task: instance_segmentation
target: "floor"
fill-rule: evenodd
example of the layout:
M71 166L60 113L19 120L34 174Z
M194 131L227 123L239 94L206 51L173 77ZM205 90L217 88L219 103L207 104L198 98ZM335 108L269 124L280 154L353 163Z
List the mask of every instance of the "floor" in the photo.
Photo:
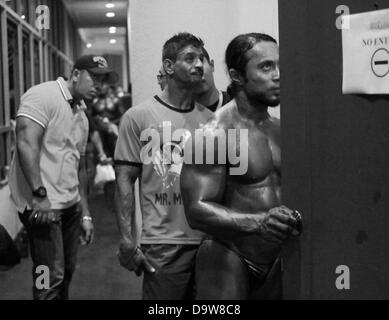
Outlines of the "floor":
M95 229L95 236L94 243L89 246L81 247L79 251L77 268L70 289L70 299L79 300L127 300L125 299L135 300L140 299L141 291L141 278L136 277L134 273L130 273L119 265L116 256L116 252L119 240L115 218L112 205L113 196L111 191L106 195L102 192L91 195L89 201L90 209L94 219ZM32 298L32 293L31 288L32 284L31 267L32 265L30 257L23 259L21 263L10 270L6 271L0 271L0 300L28 300Z

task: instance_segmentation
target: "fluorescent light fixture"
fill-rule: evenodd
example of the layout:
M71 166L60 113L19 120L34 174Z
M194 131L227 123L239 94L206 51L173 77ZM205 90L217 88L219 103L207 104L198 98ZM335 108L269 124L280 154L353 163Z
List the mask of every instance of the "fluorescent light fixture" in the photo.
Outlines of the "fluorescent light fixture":
M112 34L116 33L117 29L116 27L109 27L109 33Z
M111 18L115 16L115 13L113 12L107 12L106 14L106 18L107 17Z
M115 44L116 43L116 39L111 39L108 41L112 44Z
M91 43L87 43L86 46L87 48L91 48L92 46L92 44Z

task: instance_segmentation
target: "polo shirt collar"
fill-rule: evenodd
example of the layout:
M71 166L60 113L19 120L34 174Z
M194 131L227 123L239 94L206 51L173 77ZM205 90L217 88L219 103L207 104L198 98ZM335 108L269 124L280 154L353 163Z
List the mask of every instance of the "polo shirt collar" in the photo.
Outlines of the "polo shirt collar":
M58 77L56 81L65 99L66 100L67 100L72 107L73 109L73 98L67 86L67 84L65 80L62 77ZM87 108L85 103L84 100L82 100L75 106L77 109L78 110L86 110Z

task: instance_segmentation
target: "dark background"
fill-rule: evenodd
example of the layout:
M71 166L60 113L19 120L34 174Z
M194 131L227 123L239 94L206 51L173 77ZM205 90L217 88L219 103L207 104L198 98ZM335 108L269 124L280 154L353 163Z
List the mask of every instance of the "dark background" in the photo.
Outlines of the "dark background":
M342 95L342 43L341 30L337 29L335 23L338 16L335 11L338 5L348 5L352 14L375 10L374 4L378 3L380 9L389 8L389 1L346 0L341 2L337 0L279 0L280 50L282 74L282 104L283 200L286 205L301 211L305 224L303 236L285 249L284 296L289 299L389 299L389 96ZM338 265L347 265L350 269L350 290L338 290L335 285L336 277L335 271Z

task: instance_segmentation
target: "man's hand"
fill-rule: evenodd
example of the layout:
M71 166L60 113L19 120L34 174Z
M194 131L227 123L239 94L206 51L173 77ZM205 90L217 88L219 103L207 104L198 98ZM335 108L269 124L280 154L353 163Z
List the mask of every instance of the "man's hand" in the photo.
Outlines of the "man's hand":
M130 271L134 271L138 277L144 272L154 273L156 270L152 266L143 253L138 247L134 248L129 248L121 245L118 252L118 258L121 266L125 268Z
M32 202L32 211L29 217L29 220L31 224L47 225L49 224L57 221L57 218L54 211L52 210L51 209L51 205L48 199L47 198L41 199L33 197Z
M83 245L90 244L93 242L94 234L94 227L91 219L82 219L81 222L81 234L80 238L82 246Z
M118 135L118 126L112 123L110 123L108 129L108 133L109 133L117 137Z
M280 206L271 209L263 215L258 215L259 219L258 224L258 229L263 238L269 241L281 244L288 239L291 234L296 235L300 234L301 230L301 216L296 215L296 211L294 211L284 206Z
M107 157L106 154L103 154L99 156L99 163L103 165L109 164L113 165L113 159L111 157Z

